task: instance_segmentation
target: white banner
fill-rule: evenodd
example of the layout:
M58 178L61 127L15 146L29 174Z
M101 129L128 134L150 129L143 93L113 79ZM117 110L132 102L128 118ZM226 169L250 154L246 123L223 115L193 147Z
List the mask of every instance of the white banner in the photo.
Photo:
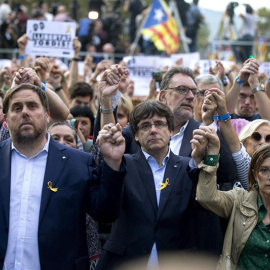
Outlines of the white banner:
M70 58L74 57L73 40L75 36L76 28L76 23L72 22L55 22L47 21L27 20L27 32L28 40L26 48L26 55L41 55L55 57L59 57Z
M199 53L192 53L188 54L175 54L170 57L148 56L128 56L123 59L126 64L130 74L131 79L134 81L134 96L147 96L149 93L150 82L152 78L152 72L156 71L165 67L171 68L175 63L178 59L182 58L182 62L183 66L190 67L192 61L199 62Z
M195 69L195 67L199 66L199 70L200 74L209 74L209 69L210 67L214 68L217 60L211 60L206 59L202 60L198 60L200 61L194 60L192 60L189 67L193 70ZM226 61L222 60L221 62L226 70L232 69L231 68L235 63L236 62L230 61Z
M164 58L156 56L128 56L123 59L126 64L128 69L130 73L130 77L134 82L134 96L147 96L149 93L150 82L152 78L152 72L156 71L157 69L163 67L165 63L165 65L171 64L170 58Z
M195 62L195 63L200 61L200 53L198 52L194 52L196 53L189 53L177 54L173 54L172 53L171 58L174 64L177 60L182 59L182 66L190 68L192 63Z
M261 73L265 73L269 78L270 74L270 62L264 62L260 64L259 71Z

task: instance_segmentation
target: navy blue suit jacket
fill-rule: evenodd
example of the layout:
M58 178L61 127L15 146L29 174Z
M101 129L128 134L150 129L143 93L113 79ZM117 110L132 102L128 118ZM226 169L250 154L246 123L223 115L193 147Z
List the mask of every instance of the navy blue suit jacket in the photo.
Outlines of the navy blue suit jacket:
M219 137L221 145L220 151L220 155L219 166L217 173L217 182L222 185L225 183L234 183L236 179L237 172L236 169L236 165L232 157L232 155L223 137L219 131L216 133ZM185 130L181 146L179 150L179 156L191 157L192 148L190 142L193 137L193 130L198 128L202 124L191 117L187 126ZM131 129L128 124L123 130L123 135L126 141L126 148L125 153L132 154L137 152L140 148L134 139ZM232 189L233 184L231 186Z
M171 152L167 165L163 181L169 177L169 185L161 191L159 206L157 204L156 191L152 171L142 151L138 151L135 155L125 155L127 164L127 174L124 181L124 186L122 196L122 205L120 215L113 225L111 234L108 240L103 247L104 251L99 261L98 270L107 270L112 268L116 264L120 264L125 261L145 255L149 257L153 244L156 243L158 252L164 251L181 250L196 250L196 240L195 225L196 221L195 192L192 182L186 169L187 169L190 158L176 156Z
M104 164L102 176L98 177L94 168L93 156L79 151L58 143L51 138L50 143L42 191L40 210L38 234L38 239L41 269L60 270L71 270L76 269L89 270L89 264L86 237L86 211L96 220L111 222L117 217L120 205L120 195L122 187L122 183L125 173L113 171L110 167ZM0 269L2 269L7 248L9 225L10 188L11 166L11 141L8 139L0 144L0 162L1 166L0 183ZM48 181L52 181L52 186L58 188L58 191L54 193L48 187Z

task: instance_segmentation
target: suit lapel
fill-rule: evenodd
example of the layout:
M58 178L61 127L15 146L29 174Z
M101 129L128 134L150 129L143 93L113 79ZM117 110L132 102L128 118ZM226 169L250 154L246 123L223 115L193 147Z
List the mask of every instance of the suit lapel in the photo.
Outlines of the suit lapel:
M180 156L190 157L192 149L191 146L190 141L193 137L193 130L198 128L199 127L201 123L197 121L190 117L189 122L184 132L184 134L182 142L179 153L179 157Z
M138 171L140 175L141 180L145 188L150 200L154 211L156 216L157 210L157 202L155 186L153 176L152 171L142 151L140 149L135 156L134 160L136 164Z
M39 221L39 225L40 224L48 203L53 192L48 187L48 182L51 181L52 185L53 188L57 187L58 182L64 167L68 159L68 155L65 152L66 146L59 144L57 144L51 137L50 141L47 161L42 190L41 201L40 210Z
M0 149L0 162L1 166L0 183L0 195L4 209L5 216L7 227L9 227L9 220L10 200L10 196L11 176L11 140L7 139L2 145Z
M169 185L168 185L163 189L161 190L160 199L157 216L157 222L159 219L164 209L171 192L171 191L173 188L176 180L179 175L179 171L182 165L181 164L179 159L171 152L170 155L166 168L163 181L164 183L168 177L169 179Z

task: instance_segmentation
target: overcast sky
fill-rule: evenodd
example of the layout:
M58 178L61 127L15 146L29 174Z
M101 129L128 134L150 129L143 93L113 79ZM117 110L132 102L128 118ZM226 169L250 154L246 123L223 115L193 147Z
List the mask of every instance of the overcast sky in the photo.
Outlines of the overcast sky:
M229 3L233 1L225 0L200 0L199 2L199 6L203 8L211 9L221 11L225 11L226 8ZM238 1L235 2L238 2L240 4L250 4L252 8L256 10L260 8L265 7L270 9L270 4L268 8L266 4L267 2L269 5L269 0L242 0ZM237 7L235 10L236 14L241 11L241 8L243 7ZM192 0L186 0L186 2L192 2Z

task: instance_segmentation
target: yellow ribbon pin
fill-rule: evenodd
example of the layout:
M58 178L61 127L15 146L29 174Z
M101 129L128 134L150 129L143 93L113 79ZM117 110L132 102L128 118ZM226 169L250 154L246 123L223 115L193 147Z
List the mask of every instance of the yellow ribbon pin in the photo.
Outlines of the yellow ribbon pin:
M58 188L54 188L52 187L52 183L50 180L48 183L48 187L51 191L56 192L58 191Z
M169 182L169 178L166 178L165 182L164 183L162 182L160 183L161 187L158 189L156 190L161 190L165 188L169 185L170 185Z
M66 33L70 33L71 35L71 26L69 25L67 25L67 28Z

